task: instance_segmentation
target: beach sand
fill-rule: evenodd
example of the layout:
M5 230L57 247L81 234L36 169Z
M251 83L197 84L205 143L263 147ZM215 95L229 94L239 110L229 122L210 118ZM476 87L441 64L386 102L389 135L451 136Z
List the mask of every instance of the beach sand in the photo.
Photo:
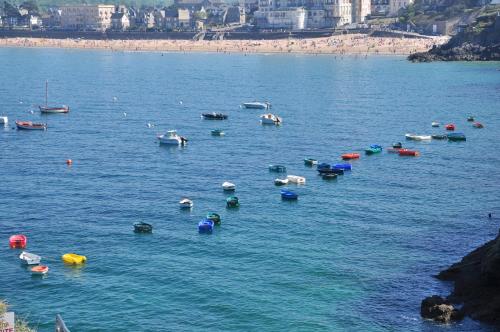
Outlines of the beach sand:
M78 49L101 49L115 51L147 51L170 52L202 52L239 53L292 53L315 54L350 54L367 55L371 54L398 55L408 55L412 53L426 51L434 45L440 45L447 41L449 37L419 38L406 38L372 37L362 34L350 34L329 37L309 39L252 40L216 40L212 41L174 40L101 40L67 39L21 38L8 38L0 39L0 47L40 47Z

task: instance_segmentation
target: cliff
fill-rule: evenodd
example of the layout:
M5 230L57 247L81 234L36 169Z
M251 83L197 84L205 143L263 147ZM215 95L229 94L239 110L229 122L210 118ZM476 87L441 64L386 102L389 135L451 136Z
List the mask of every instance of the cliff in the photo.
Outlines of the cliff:
M490 12L477 17L475 22L468 26L461 29L461 31L451 38L449 42L441 46L432 48L430 51L411 54L407 59L413 62L448 61L500 61L500 17L498 13L490 10Z
M500 325L500 233L495 239L485 244L467 255L459 262L454 264L447 269L439 273L437 279L455 282L453 291L447 300L453 303L459 303L463 304L460 313L469 316L473 319L489 323L495 325Z

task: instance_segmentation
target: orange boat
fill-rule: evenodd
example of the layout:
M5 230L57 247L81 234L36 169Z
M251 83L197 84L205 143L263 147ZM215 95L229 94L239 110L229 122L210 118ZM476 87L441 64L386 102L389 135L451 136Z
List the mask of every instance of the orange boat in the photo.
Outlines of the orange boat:
M341 156L343 160L359 159L360 157L361 156L357 153L346 153L348 154L344 154Z
M34 123L30 121L22 121L16 120L16 122L15 122L18 129L29 130L45 130L47 129L47 125L43 123Z
M400 149L399 151L399 155L402 156L418 156L421 154L418 151L406 149Z
M49 269L48 266L43 265L39 265L32 268L31 267L31 272L34 274L40 274L42 275L48 273Z

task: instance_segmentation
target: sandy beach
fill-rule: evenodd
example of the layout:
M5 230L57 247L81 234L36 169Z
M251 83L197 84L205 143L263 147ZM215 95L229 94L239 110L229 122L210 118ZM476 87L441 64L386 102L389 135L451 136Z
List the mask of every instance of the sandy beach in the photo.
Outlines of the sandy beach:
M416 52L426 51L434 45L440 45L447 41L449 37L419 38L404 38L372 37L362 34L349 34L322 38L306 39L258 40L217 40L213 41L173 40L100 40L66 39L22 38L10 38L0 39L0 47L39 47L81 49L101 49L115 51L147 51L170 52L186 52L255 53L292 53L315 54L350 54L367 55L371 54L396 55L406 55Z

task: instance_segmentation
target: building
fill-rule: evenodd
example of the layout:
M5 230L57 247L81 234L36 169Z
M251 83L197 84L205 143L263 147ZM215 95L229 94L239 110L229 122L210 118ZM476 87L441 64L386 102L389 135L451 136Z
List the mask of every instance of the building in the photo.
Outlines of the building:
M260 26L273 29L283 29L298 30L302 30L306 28L306 19L307 11L302 7L298 8L289 8L277 9L262 11L258 11L254 13L258 21Z
M123 12L116 12L112 14L111 19L111 29L117 31L124 31L130 28L130 21L127 14Z
M389 0L372 0L371 3L371 13L374 15L386 16L389 12Z
M244 24L246 20L245 8L236 6L231 6L226 9L223 15L223 23L226 24Z
M180 28L190 28L191 26L191 18L190 11L187 9L178 9L178 24Z
M371 1L369 0L353 0L352 3L352 23L364 23L366 19L366 17L370 15L371 13Z
M390 0L389 3L389 14L390 16L394 16L398 15L399 11L402 9L407 7L408 5L413 4L414 0Z
M61 26L63 29L80 30L90 30L105 31L111 27L111 17L115 10L115 5L104 5L71 5L61 6Z

